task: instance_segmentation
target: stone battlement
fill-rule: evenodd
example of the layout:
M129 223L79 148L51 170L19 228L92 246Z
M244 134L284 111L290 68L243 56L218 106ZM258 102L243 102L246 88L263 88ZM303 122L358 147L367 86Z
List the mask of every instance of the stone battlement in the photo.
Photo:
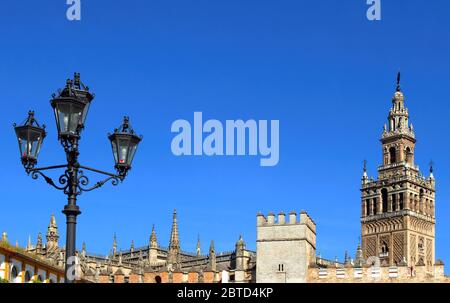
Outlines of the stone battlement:
M384 283L395 282L406 283L410 282L414 283L421 282L450 282L450 278L444 277L444 264L437 264L431 267L423 266L409 267L405 266L381 267L361 267L363 268L350 267L308 268L307 282L312 283L367 283L380 282Z
M305 211L301 211L298 219L296 211L292 211L286 216L285 212L280 212L277 216L272 212L269 213L266 218L260 211L257 215L257 227L266 226L279 226L288 225L286 226L295 225L305 225L309 227L315 234L316 230L316 225L312 218Z

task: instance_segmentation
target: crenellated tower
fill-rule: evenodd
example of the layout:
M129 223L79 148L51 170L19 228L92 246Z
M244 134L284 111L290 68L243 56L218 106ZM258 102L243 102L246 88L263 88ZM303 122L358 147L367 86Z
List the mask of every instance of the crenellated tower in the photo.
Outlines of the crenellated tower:
M381 264L392 265L406 264L410 266L422 265L431 266L435 264L435 182L431 166L429 177L424 177L415 163L415 148L416 140L413 126L410 122L408 110L405 106L405 98L400 86L400 73L397 75L397 86L388 116L388 124L385 124L381 138L382 152L382 163L378 168L378 176L376 180L368 177L365 162L362 180L361 193L362 250L364 259L375 256L380 258Z

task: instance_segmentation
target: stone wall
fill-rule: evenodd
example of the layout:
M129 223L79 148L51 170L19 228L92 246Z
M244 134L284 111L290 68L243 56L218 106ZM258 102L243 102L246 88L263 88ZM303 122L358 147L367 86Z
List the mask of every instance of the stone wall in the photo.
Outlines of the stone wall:
M309 268L307 280L308 283L390 283L412 283L425 282L429 283L436 282L450 282L449 278L445 277L444 272L444 265L442 264L429 267L425 266L409 267L405 266L381 267L365 267L361 268L347 267L321 268Z

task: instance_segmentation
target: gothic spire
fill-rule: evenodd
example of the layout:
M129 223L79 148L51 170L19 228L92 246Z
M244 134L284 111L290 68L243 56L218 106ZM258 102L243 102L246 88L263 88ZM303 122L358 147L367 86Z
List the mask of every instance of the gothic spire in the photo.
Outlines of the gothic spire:
M176 209L174 209L173 215L173 219L171 233L169 247L169 249L178 250L178 252L180 248L179 237L177 220L177 216Z
M46 237L46 246L51 247L57 247L59 238L58 228L56 224L56 220L54 215L52 213L49 225L47 230Z
M155 230L155 226L153 224L152 229L152 230L150 238L150 248L156 248L158 247L156 234Z
M116 233L114 233L113 240L113 247L112 252L113 256L116 254L117 250L117 240Z
M201 254L201 248L200 237L198 234L198 237L196 249L197 256L200 256Z
M5 230L2 234L1 241L4 242L8 242L7 232Z
M212 240L210 245L209 252L209 264L212 271L216 271L217 270L216 257L214 245L214 241Z
M356 251L354 265L357 267L362 267L364 262L362 249L361 246L361 237L359 237L358 241L358 245Z
M239 239L236 243L236 254L243 254L245 247L245 243L243 239L242 235L240 235Z
M211 240L210 249L209 250L210 254L212 253L216 253L215 252L214 240Z
M168 269L172 270L179 269L180 269L179 259L180 249L180 244L179 239L176 209L175 209L173 213L173 219L170 239L168 255L167 259Z
M84 241L82 244L82 248L81 255L83 258L86 257L86 244Z
M344 264L346 265L350 264L351 261L347 250L345 251L344 260Z
M29 234L27 246L26 250L29 251L32 249L32 244L31 237Z
M43 245L42 240L42 236L41 232L39 232L37 238L36 251L37 253L41 253L42 251Z

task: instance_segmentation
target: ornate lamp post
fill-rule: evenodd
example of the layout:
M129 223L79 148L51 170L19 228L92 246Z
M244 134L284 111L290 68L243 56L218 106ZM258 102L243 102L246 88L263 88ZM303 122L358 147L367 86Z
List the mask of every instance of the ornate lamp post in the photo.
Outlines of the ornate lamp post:
M124 180L129 171L139 143L143 136L137 136L129 124L129 118L125 117L122 125L108 136L112 146L115 163L116 174L106 172L82 165L78 162L79 150L78 145L90 105L95 96L89 92L88 87L81 82L79 73L75 73L73 80L67 80L65 87L56 94L52 95L51 105L54 111L58 134L58 139L63 147L66 154L67 163L59 165L37 168L37 159L44 139L46 135L45 124L41 127L34 117L34 112L30 111L24 125L14 126L19 145L21 160L27 173L35 180L41 175L47 183L67 195L69 201L62 212L66 215L67 232L66 236L65 267L65 283L74 283L74 261L76 240L76 224L77 216L81 213L77 204L77 197L83 192L88 192L100 187L109 181L115 186ZM90 187L88 177L84 174L84 170L104 175L107 177ZM57 184L43 172L54 169L64 169L64 173L59 178Z

